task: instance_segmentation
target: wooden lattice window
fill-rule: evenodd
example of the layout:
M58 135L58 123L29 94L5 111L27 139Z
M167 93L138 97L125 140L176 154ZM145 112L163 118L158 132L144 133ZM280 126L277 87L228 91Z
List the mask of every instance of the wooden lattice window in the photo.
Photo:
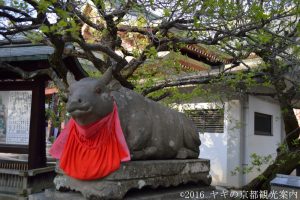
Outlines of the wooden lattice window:
M202 132L215 133L223 133L224 131L224 114L223 109L203 109L201 110L185 110L185 112L194 123L196 126L199 132L204 133Z

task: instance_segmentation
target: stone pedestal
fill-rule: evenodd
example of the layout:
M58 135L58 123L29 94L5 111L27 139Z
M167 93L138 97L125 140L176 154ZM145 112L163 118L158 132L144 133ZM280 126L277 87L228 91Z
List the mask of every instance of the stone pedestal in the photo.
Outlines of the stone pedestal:
M102 179L90 181L81 181L64 175L61 170L58 170L58 174L54 180L55 185L57 190L63 191L70 190L74 190L79 192L87 199L122 199L127 192L128 191L135 188L140 189L147 186L152 188L156 188L159 186L165 187L174 186L191 182L200 183L204 186L209 186L211 183L211 176L209 175L210 167L210 161L202 159L191 159L189 160L157 160L137 161L133 161L122 163L121 168L108 176Z
M300 199L300 177L298 176L285 175L281 174L277 174L275 178L270 182L272 195L271 193L269 199L273 200L276 199L280 199L280 194L284 194L286 198L287 199L292 200L296 200Z

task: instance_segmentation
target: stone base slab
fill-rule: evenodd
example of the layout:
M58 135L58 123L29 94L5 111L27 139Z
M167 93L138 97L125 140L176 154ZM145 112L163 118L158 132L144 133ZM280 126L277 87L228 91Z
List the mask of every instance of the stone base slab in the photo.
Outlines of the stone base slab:
M218 190L211 186L204 186L193 184L188 184L174 187L154 189L146 189L131 191L128 192L123 199L126 200L172 200L195 199L204 199L225 200L231 200L228 196L224 198L220 198L220 195L216 196L212 196L212 194L221 194L222 191ZM29 195L29 200L87 200L79 193L70 191L68 192L60 192L53 189L47 189L42 193L38 193Z
M62 170L58 170L58 175L55 177L54 182L57 190L63 191L72 190L80 192L86 199L122 199L129 190L134 189L140 189L147 186L151 188L175 186L182 184L193 182L194 183L199 183L203 186L209 186L211 183L211 177L209 173L210 169L210 161L203 159L191 159L187 160L157 160L137 161L133 161L122 163L121 168L103 179L88 181L83 181L72 178L63 174Z

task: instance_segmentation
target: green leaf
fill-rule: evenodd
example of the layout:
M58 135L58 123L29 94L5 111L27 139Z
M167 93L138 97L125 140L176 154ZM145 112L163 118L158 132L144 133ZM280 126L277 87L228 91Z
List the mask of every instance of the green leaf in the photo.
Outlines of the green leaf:
M38 4L38 8L40 12L46 12L48 8L52 5L51 3L45 0L41 0Z
M69 13L66 11L62 9L58 8L55 9L55 10L58 16L62 18L63 19L65 19L69 17Z
M103 0L95 0L94 2L96 6L102 10L105 10L105 4Z
M40 30L44 33L48 33L50 30L48 26L44 25L43 24L40 28Z
M153 6L154 4L154 0L150 0L150 5Z
M163 10L164 15L165 17L169 17L171 14L170 9L167 9L167 8Z
M41 42L43 40L44 36L42 33L36 32L30 32L26 34L26 36L33 44L37 44Z
M201 27L201 23L199 19L195 16L194 17L194 23L193 23L195 27L196 28L200 28Z
M60 20L57 25L61 27L65 27L69 24L64 20Z
M146 53L146 55L150 58L155 59L153 58L157 58L157 53L158 53L155 47L151 47Z
M147 21L144 16L139 16L137 20L137 26L140 27L145 27L147 25Z
M57 26L56 25L52 25L51 27L50 25L50 32L55 32L57 30Z

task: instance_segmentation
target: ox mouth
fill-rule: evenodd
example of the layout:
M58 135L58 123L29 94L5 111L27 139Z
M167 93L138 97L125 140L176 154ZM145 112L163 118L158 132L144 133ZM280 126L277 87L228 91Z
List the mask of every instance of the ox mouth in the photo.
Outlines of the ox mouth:
M76 107L78 106L74 107L70 106L67 108L67 110L71 115L75 115L87 113L91 111L92 109L92 107L87 105L82 105L84 106Z

